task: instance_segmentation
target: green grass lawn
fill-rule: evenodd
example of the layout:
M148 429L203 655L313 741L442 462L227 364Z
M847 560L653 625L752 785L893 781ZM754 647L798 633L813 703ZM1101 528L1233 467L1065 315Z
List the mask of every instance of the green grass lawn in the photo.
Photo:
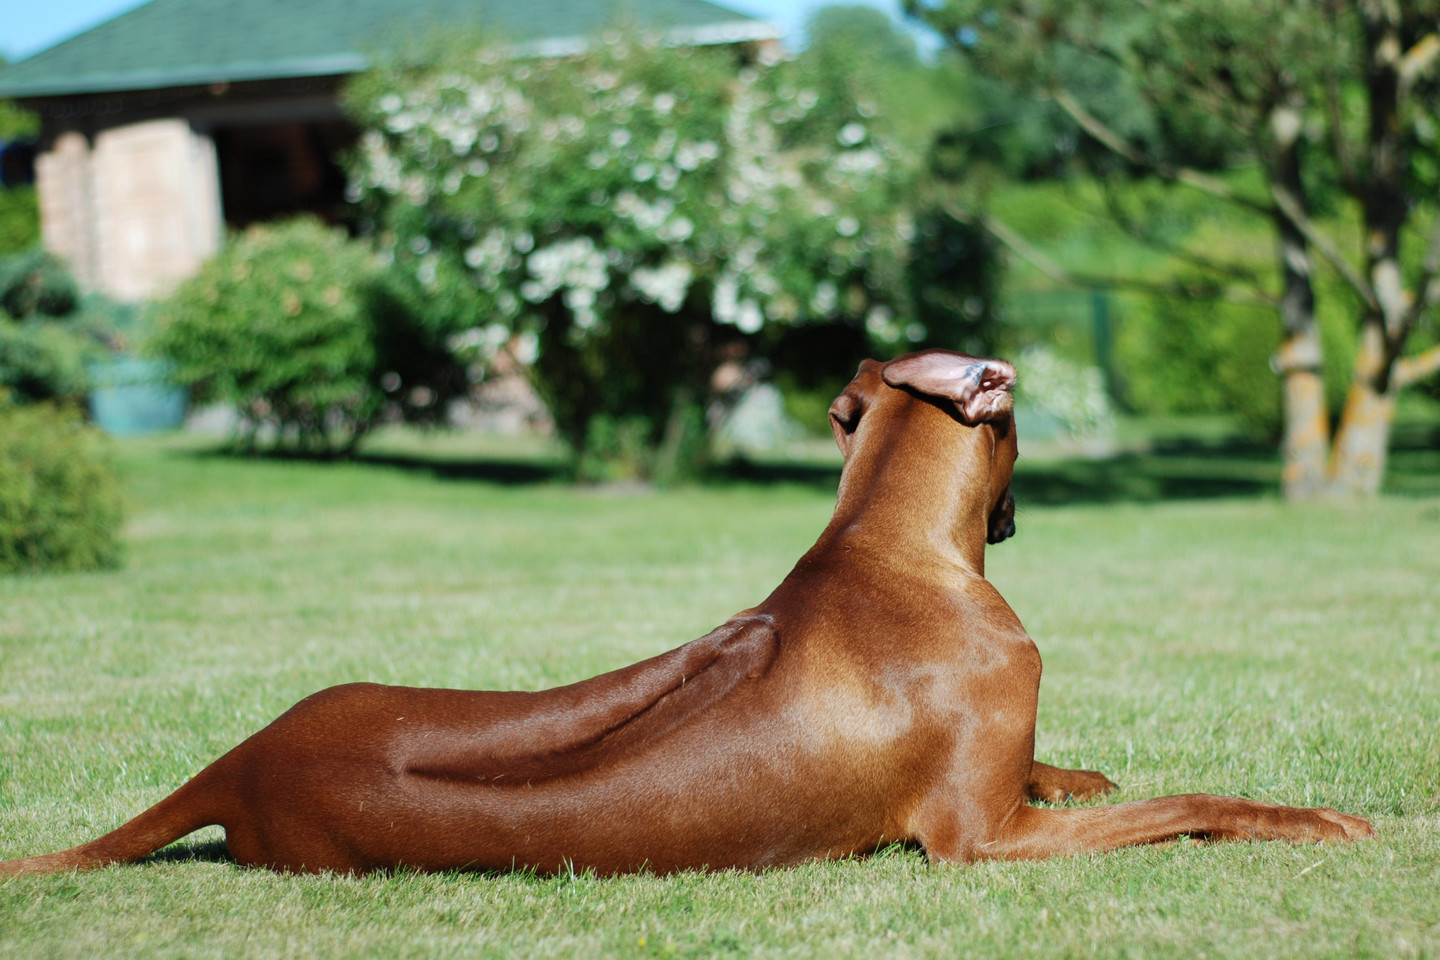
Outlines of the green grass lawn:
M1019 536L991 552L990 576L1036 637L1046 661L1037 744L1042 760L1101 769L1122 785L1114 801L1196 790L1339 808L1373 818L1379 840L1339 847L1180 843L1044 862L933 868L913 849L783 871L622 878L444 875L294 877L238 868L218 856L217 831L200 833L153 861L98 872L0 881L0 956L981 956L1437 957L1440 948L1440 496L1424 451L1407 493L1364 506L1295 508L1242 486L1170 484L1180 462L1140 457L1108 467L1022 461ZM648 493L567 489L550 481L547 451L491 451L482 462L461 441L394 441L355 465L226 460L175 439L121 445L131 504L126 567L115 573L0 579L0 858L47 852L92 838L133 815L308 692L344 681L531 689L578 679L688 641L766 594L819 532L833 503L833 467L780 470L707 488ZM1098 494L1137 477L1152 477L1116 502Z

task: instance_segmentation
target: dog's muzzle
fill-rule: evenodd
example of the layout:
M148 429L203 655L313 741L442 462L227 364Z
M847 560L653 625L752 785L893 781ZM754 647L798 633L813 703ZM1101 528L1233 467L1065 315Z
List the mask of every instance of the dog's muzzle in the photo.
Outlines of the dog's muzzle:
M988 544L997 544L1014 535L1016 531L1016 526L1014 521L1015 501L1011 492L1008 488L989 517L987 539Z

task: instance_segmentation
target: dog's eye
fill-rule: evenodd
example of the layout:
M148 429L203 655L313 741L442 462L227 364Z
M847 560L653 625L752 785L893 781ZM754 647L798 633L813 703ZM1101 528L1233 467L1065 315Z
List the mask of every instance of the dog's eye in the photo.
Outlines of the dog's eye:
M861 412L861 405L855 397L847 393L838 396L829 410L829 415L836 426L847 434L853 433L859 423Z

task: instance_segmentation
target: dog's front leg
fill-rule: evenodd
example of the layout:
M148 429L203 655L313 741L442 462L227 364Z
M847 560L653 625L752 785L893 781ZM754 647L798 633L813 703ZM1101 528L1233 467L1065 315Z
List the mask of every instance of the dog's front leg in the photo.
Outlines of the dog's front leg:
M1109 793L1116 788L1116 784L1097 771L1065 769L1034 761L1027 784L1027 792L1030 800L1060 803L1069 800L1086 800Z
M1326 808L1293 808L1244 799L1198 794L1191 794L1082 809L1049 809L1021 806L992 839L978 844L973 854L980 859L1031 859L1115 849L1120 847L1160 842L1184 836L1215 840L1287 840L1299 843L1329 842L1360 839L1375 835L1368 820Z

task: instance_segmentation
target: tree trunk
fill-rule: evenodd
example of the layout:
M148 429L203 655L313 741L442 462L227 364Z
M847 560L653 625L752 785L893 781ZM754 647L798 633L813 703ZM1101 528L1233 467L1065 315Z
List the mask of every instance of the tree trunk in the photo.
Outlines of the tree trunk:
M1366 96L1369 115L1367 137L1367 176L1357 191L1362 208L1367 278L1374 297L1364 310L1352 382L1332 452L1330 494L1337 497L1370 497L1378 494L1383 479L1395 407L1396 382L1392 371L1408 336L1409 301L1400 264L1401 235L1409 210L1405 181L1409 166L1400 109L1405 91L1399 72L1403 52L1399 6L1383 0L1364 0L1359 5L1367 60L1365 71Z
M1378 494L1384 476L1392 424L1394 418L1396 389L1391 378L1386 375L1384 335L1376 323L1368 323L1362 332L1354 374L1333 446L1330 468L1329 496L1340 498L1372 497Z
M1327 493L1327 462L1329 427L1323 378L1319 368L1320 355L1317 332L1312 328L1307 331L1288 332L1277 358L1277 366L1284 379L1284 435L1282 443L1282 485L1285 498L1294 501L1315 500Z
M1285 339L1272 364L1284 381L1283 410L1284 421L1282 486L1288 500L1315 500L1325 495L1327 487L1328 423L1322 372L1322 349L1315 318L1315 302L1307 240L1292 218L1277 206L1275 218L1283 290L1279 310ZM1300 210L1309 212L1302 179L1300 150L1304 102L1298 91L1292 90L1270 109L1267 127L1269 142L1262 145L1261 154L1267 157L1272 186L1292 198Z

